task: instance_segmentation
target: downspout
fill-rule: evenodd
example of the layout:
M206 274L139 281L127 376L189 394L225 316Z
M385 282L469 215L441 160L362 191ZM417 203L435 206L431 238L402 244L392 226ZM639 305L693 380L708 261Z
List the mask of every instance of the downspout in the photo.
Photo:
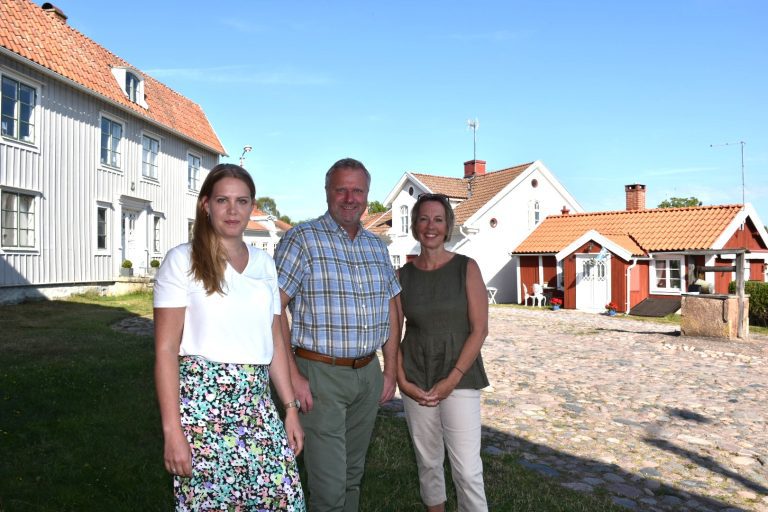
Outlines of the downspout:
M627 268L626 275L626 293L625 316L629 314L630 306L630 287L631 271L636 265L638 261L638 258L632 258L632 264Z

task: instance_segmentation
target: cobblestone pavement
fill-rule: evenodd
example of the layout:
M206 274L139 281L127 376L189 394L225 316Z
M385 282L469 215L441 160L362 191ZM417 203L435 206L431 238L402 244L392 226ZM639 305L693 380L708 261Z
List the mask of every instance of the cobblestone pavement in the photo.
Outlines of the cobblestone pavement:
M768 338L753 335L748 342L681 337L677 326L566 310L557 311L529 308L491 308L490 333L482 352L492 386L483 395L484 450L493 453L520 452L522 464L560 481L567 487L591 493L600 486L614 496L615 503L640 510L745 510L768 511L768 429L765 416L768 393Z
M768 337L752 335L749 342L682 337L677 326L566 310L492 307L490 317L490 333L482 351L491 386L483 392L484 451L493 454L518 453L522 464L581 492L607 491L616 503L635 510L768 511L768 427L766 423L766 400L768 396ZM122 321L118 329L151 336L151 321L135 318ZM389 408L401 407L396 400Z

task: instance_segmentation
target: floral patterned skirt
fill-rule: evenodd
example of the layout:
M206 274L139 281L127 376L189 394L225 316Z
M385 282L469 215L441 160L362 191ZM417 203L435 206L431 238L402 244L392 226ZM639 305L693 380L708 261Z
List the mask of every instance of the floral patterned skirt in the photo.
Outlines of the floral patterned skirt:
M220 510L235 511L305 511L305 504L294 453L288 445L283 424L270 397L268 365L247 365L212 362L197 356L185 356L180 359L180 400L182 426L192 450L192 477L174 476L176 511Z

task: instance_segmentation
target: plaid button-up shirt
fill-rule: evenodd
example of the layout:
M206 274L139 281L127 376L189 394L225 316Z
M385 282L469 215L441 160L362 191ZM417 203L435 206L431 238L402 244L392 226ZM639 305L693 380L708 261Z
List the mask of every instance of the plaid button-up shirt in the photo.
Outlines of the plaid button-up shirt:
M400 292L400 286L389 259L387 248L377 236L361 228L353 241L327 212L323 217L297 225L287 232L276 248L275 255L279 286L291 299L289 306L292 314L291 344L296 346L331 356L356 358L372 353L386 341L389 335L389 301Z

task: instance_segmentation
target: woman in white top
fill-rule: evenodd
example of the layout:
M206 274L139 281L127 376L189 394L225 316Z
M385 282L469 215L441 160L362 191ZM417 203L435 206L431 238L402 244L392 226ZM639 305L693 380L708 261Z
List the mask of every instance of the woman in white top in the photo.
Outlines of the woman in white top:
M176 510L226 509L304 511L305 503L294 456L303 448L303 436L279 323L280 301L274 262L264 251L245 245L243 237L255 200L255 186L248 172L234 164L219 164L210 171L199 192L192 242L170 250L156 276L154 302L156 357L155 377L164 435L164 460L166 469L173 475ZM285 425L281 422L270 396L270 377L286 409Z

